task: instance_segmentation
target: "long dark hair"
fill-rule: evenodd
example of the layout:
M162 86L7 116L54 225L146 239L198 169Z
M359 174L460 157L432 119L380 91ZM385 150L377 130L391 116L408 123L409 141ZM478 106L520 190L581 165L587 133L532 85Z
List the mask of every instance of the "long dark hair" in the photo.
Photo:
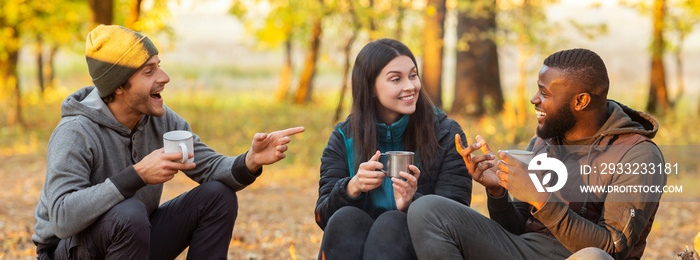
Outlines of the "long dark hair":
M377 78L383 68L396 57L403 55L409 57L417 68L416 58L407 46L398 41L390 39L379 39L365 45L359 53L355 61L352 73L352 94L353 100L350 121L352 129L355 171L359 168L359 164L370 159L378 149L376 131L378 99L373 94ZM406 151L416 151L422 170L426 173L439 147L437 140L435 126L436 116L436 109L422 87L419 92L415 111L410 117L404 136L404 146Z

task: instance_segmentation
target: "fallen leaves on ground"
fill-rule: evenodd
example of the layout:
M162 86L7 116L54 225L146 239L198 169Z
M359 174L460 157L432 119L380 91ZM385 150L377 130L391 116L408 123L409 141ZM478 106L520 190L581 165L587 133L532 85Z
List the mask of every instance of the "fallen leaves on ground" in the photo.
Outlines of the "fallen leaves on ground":
M318 193L318 168L292 165L283 168L275 166L266 167L262 176L251 186L238 193L239 211L229 251L229 259L317 259L323 233L315 223L313 212ZM19 155L2 158L3 163L0 171L0 198L0 259L32 259L36 257L35 248L31 240L35 221L33 216L43 184L46 169L45 158L33 155ZM700 220L700 202L663 202L658 211L651 233L648 238L644 258L651 259L678 259L677 254L688 247L697 249L700 238ZM164 186L163 202L193 188L196 184L181 174ZM475 184L472 206L482 213L486 213L486 199L482 189ZM185 259L185 252L178 258Z

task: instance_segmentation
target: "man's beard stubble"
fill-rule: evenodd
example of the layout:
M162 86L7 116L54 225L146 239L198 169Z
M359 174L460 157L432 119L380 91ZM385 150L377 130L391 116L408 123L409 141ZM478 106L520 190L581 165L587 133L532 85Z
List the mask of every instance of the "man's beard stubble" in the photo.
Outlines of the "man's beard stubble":
M557 137L563 138L566 133L574 127L576 120L571 110L568 105L563 105L552 114L548 113L543 125L544 125L544 129L542 126L538 126L536 131L537 135L541 138L546 139Z

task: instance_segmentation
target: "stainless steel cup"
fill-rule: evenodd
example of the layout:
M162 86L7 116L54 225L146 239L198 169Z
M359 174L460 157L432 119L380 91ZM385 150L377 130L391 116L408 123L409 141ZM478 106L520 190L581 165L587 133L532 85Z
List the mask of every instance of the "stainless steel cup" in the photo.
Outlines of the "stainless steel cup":
M504 150L504 152L508 154L508 156L512 157L526 164L530 164L528 163L533 159L535 155L534 152L530 151L522 150L510 149L512 150Z
M385 172L387 177L393 177L402 178L399 174L400 170L406 172L410 174L413 173L408 169L409 165L413 165L415 152L406 151L390 151L385 153L381 153L382 156L386 156Z

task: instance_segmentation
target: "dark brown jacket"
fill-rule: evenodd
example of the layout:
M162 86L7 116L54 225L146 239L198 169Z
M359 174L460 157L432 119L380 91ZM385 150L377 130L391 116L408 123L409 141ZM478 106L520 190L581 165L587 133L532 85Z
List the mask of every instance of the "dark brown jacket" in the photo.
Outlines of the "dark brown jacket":
M658 130L658 122L648 114L634 110L615 101L609 100L607 106L608 119L595 136L582 140L578 140L576 145L562 145L561 140L551 139L545 140L538 137L533 138L528 148L537 154L546 153L548 157L557 158L565 164L568 171L566 186L561 190L552 194L542 208L537 210L526 202L508 201L507 195L500 198L488 197L490 217L498 222L509 231L518 234L529 232L538 232L554 236L571 252L575 252L586 247L595 247L600 248L611 254L615 259L639 259L643 253L648 235L662 194L638 191L642 186L652 186L663 187L666 182L666 174L659 174L657 168L654 174L631 174L635 169L640 173L641 169L637 165L645 164L646 171L651 172L650 164L657 166L664 161L661 151L651 140ZM630 192L602 192L588 193L582 192L580 187L588 185L627 187ZM597 172L581 174L581 165L596 167ZM610 165L623 166L623 170L610 174ZM608 174L601 174L601 170L606 170Z

